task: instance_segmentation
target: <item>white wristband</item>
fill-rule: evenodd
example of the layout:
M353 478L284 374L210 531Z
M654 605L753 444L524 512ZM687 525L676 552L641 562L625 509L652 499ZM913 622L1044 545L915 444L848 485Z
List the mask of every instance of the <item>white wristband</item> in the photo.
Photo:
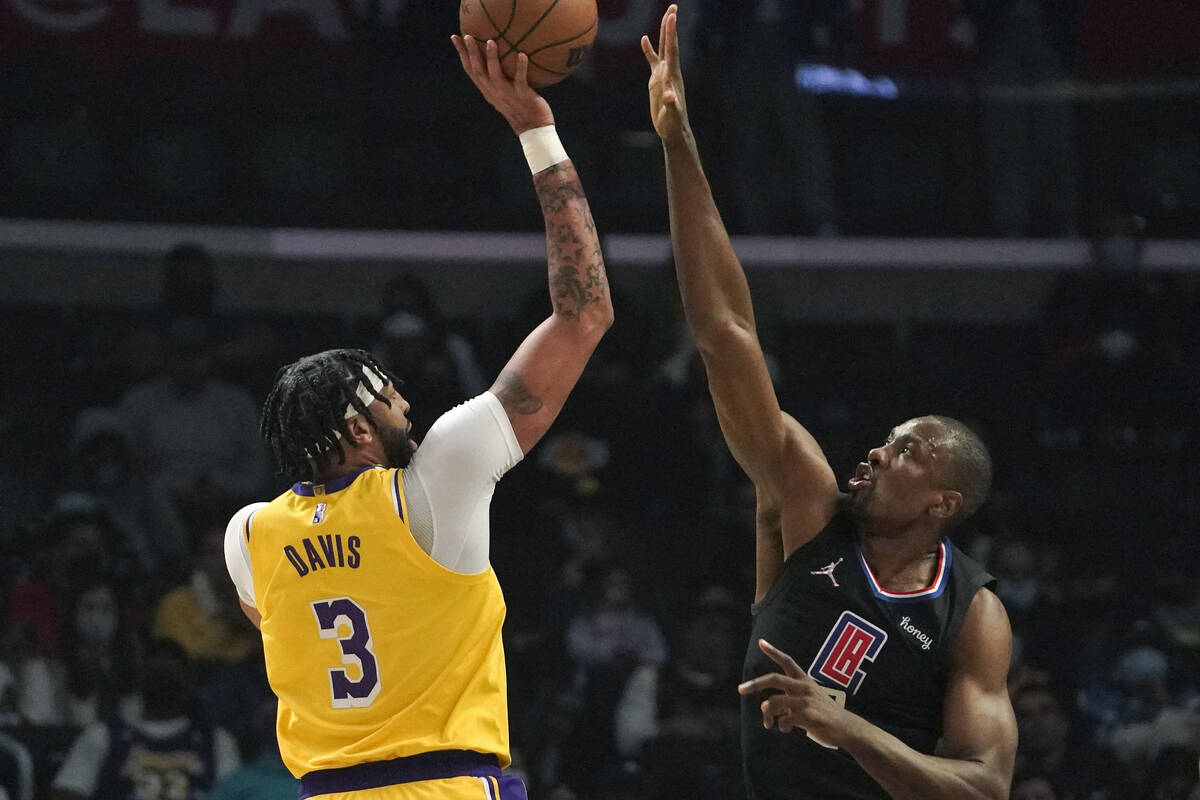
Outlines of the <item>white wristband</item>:
M568 159L566 152L558 138L554 124L526 130L518 136L532 174L536 174L552 166Z

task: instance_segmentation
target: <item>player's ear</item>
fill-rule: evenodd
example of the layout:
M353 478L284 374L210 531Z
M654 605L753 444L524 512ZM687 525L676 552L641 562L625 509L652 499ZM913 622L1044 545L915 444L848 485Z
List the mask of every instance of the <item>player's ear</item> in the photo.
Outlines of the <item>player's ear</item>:
M356 446L361 446L374 440L375 433L374 428L363 414L358 414L346 422L350 433L350 441Z
M940 490L935 494L933 503L928 510L931 515L940 519L948 519L954 516L962 508L963 502L962 494L955 490Z

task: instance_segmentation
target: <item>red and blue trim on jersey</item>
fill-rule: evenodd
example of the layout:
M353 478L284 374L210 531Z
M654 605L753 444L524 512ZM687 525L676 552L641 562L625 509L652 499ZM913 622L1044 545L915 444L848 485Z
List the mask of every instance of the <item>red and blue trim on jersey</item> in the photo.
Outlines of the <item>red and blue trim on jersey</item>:
M860 549L856 547L856 554L867 578L868 586L876 597L887 602L912 602L932 600L941 596L950 582L948 578L952 562L952 549L944 538L939 544L938 553L938 565L932 583L926 588L910 592L891 592L883 588L878 582Z

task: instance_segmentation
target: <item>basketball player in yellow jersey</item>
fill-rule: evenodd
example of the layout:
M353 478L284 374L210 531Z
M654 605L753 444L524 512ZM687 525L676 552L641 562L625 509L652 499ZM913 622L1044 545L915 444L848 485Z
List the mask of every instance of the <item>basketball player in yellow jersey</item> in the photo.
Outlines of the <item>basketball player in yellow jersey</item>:
M613 315L597 234L577 175L555 134L550 106L527 85L525 56L511 82L499 70L496 45L452 37L464 69L485 97L508 121L522 142L545 219L552 314L525 339L488 391L441 415L418 448L410 438L409 405L386 368L362 350L334 350L311 355L281 369L264 407L261 427L281 470L299 481L270 503L256 503L236 513L226 532L226 560L244 611L262 632L268 678L279 701L277 733L284 764L301 780L300 797L363 800L525 800L522 782L500 771L510 762L502 631L506 605L489 562L489 505L495 483L533 447L557 416Z

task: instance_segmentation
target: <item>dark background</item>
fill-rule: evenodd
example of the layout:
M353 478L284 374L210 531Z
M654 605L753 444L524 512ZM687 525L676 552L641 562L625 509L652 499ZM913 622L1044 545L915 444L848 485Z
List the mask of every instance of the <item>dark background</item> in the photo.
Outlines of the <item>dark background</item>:
M1011 684L1023 735L1015 797L1187 798L1196 778L1200 598L1194 584L1200 523L1197 418L1200 401L1200 6L1183 0L827 1L764 3L707 0L681 9L689 108L718 202L746 260L782 405L815 433L843 479L896 422L923 412L949 413L976 425L994 450L995 497L957 539L996 573L1017 634ZM204 646L170 626L171 608L212 562L212 535L241 503L271 497L282 485L263 469L235 482L212 452L173 458L129 396L136 386L176 386L185 363L219 399L184 407L200 431L220 412L249 427L279 364L331 346L372 348L401 373L421 433L442 410L484 388L547 306L536 237L542 226L517 142L462 75L447 37L456 27L454 3L315 1L288 15L246 0L115 2L0 1L0 218L0 271L7 379L0 410L5 492L0 492L6 728L31 753L41 797L82 725L115 712L148 676L137 655L155 632L173 631L189 649L203 702L194 713L232 731L248 762L272 739L249 709L266 698L259 654L236 614L199 612ZM688 346L671 280L660 150L648 122L639 33L654 33L664 2L601 1L601 39L576 77L545 91L604 234L618 320L546 441L499 485L493 508L493 561L507 593L511 723L517 764L537 798L737 796L737 746L727 730L752 591L752 495L721 443L698 365ZM632 679L660 670L659 735L621 751L617 708ZM96 659L80 642L78 598L100 582L119 609L121 642ZM447 245L414 258L403 235L370 252L332 231L447 232ZM588 657L571 640L599 618L629 623ZM97 438L124 464L119 492L102 480ZM314 244L287 251L278 232L319 228ZM17 757L4 756L0 785L19 798ZM798 89L796 66L820 65L826 82ZM236 611L228 583L212 582L223 609ZM666 663L646 644L646 628L666 641ZM632 607L606 591L630 583Z

